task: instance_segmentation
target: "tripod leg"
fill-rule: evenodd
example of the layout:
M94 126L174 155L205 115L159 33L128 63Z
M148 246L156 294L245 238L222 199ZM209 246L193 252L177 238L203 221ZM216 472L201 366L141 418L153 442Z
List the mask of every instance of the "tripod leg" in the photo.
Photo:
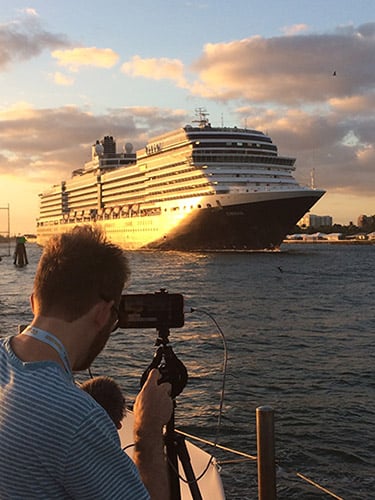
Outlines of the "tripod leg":
M165 442L167 455L168 459L168 466L170 489L170 496L171 500L180 500L181 498L180 485L178 473L178 466L177 451L175 439L174 424L174 414L173 414L170 421L168 422L166 430Z
M188 483L193 500L203 500L195 476L191 463L190 457L187 449L185 440L183 436L175 434L175 445L177 450L177 454L180 460L185 473L186 479Z

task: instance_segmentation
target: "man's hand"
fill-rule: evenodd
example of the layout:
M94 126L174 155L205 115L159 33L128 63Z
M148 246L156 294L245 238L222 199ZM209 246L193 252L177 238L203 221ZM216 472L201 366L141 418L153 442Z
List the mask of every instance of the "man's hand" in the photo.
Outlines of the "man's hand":
M157 368L150 371L146 381L136 399L133 410L135 419L134 422L134 431L135 447L133 457L145 485L148 490L152 500L168 500L170 496L169 491L169 481L167 465L164 449L163 426L168 422L171 417L173 409L173 402L170 396L171 392L171 384L167 382L160 384L157 383L161 376Z
M136 424L136 432L141 431L142 435L154 432L161 432L162 427L168 422L171 417L173 408L173 402L170 396L171 392L171 384L167 382L160 384L157 383L161 376L157 368L150 371L147 379L135 401L134 408L134 412Z

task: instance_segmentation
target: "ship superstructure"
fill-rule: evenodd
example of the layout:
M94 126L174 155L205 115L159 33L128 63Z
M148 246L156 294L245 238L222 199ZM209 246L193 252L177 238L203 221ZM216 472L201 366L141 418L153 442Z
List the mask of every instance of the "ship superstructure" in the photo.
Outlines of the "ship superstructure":
M233 127L212 127L202 109L196 123L154 138L142 149L133 154L131 144L126 144L123 152L117 153L115 140L109 135L92 146L92 159L81 169L75 170L72 177L40 195L40 214L37 226L38 243L42 244L54 233L68 230L78 224L99 224L112 241L130 249L149 248L187 250L221 250L226 249L257 250L278 248L287 233L305 213L325 192L300 186L293 176L295 158L280 156L270 137L259 131Z

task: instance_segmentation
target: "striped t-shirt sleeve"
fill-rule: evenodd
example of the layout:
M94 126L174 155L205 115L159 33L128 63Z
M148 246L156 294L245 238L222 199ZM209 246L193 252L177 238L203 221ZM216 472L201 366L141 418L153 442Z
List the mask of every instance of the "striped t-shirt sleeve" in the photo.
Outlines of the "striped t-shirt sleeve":
M99 414L102 410L98 408L91 413L77 430L73 438L71 447L68 451L64 481L65 488L73 498L86 499L108 499L145 500L150 498L141 480L134 464L130 459L114 441L113 433L106 432L108 428L98 425L102 420ZM119 450L114 454L114 449Z

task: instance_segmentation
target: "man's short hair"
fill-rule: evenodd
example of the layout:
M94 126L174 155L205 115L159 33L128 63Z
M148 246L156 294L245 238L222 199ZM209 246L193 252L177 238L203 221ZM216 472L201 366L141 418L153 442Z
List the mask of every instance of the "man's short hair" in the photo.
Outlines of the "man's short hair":
M44 247L35 276L33 293L38 307L38 313L47 316L53 316L68 321L73 321L85 314L97 303L101 300L118 302L124 286L130 275L130 271L127 258L121 248L109 242L99 227L84 226L76 226L72 231L53 236Z
M110 417L115 424L117 428L119 428L122 420L126 413L125 399L119 386L112 378L105 376L97 376L81 384L81 389L82 389L93 397L107 412Z

